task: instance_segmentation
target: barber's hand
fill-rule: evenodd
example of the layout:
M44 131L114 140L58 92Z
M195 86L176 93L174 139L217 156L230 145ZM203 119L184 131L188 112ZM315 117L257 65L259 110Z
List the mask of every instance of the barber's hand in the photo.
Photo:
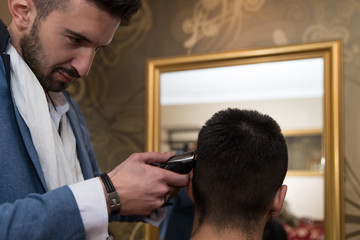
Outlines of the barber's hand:
M149 165L149 163L159 163L164 162L172 155L169 153L146 152L148 153L137 153L133 154L108 174L119 195L121 206L121 215L150 215L155 210L159 208L165 203L163 201L169 193L172 198L180 189L180 188L186 185L189 179L188 174L182 175L154 166Z

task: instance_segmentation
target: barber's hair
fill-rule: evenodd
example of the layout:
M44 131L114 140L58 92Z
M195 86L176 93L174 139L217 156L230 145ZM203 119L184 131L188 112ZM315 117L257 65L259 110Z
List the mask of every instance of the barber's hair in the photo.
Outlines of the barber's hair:
M129 24L132 16L140 9L141 5L141 0L84 0L94 4L100 8L110 13L111 15L120 19L120 26L124 26ZM37 17L38 21L48 16L51 12L55 10L59 10L66 11L66 8L71 0L33 0L37 11L38 16Z
M239 228L250 233L255 230L261 217L270 209L276 193L282 185L288 166L288 156L286 143L279 126L271 117L252 110L229 109L216 112L205 124L199 132L197 150L197 158L193 172L193 192L198 223L200 225L205 222L212 225L220 230L224 228Z

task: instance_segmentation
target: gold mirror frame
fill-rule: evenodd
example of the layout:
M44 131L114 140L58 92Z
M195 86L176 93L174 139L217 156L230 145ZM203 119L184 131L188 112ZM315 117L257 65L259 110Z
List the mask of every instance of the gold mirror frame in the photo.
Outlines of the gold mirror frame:
M312 58L324 58L324 95L323 99L324 115L323 142L324 152L324 156L326 160L324 173L325 211L325 239L330 240L335 240L344 239L344 213L343 172L343 147L342 124L342 62L341 41L329 41L269 48L241 50L237 50L224 52L152 59L148 60L147 65L146 107L147 111L146 120L146 151L159 151L160 135L160 74L166 72L238 65L268 62L305 59ZM159 239L159 233L158 229L147 224L145 226L145 239L150 240Z

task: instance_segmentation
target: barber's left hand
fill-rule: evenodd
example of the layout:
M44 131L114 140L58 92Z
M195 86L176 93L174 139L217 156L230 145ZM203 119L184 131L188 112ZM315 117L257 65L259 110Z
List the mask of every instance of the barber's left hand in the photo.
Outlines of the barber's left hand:
M189 174L182 175L151 165L151 163L161 163L167 161L171 154L169 153L147 152L145 153L137 153L133 154L108 174L112 181L119 195L121 206L121 210L120 214L125 215L150 215L155 210L163 206L164 200L168 200L169 194L171 199L180 189L180 188L186 185L189 179Z

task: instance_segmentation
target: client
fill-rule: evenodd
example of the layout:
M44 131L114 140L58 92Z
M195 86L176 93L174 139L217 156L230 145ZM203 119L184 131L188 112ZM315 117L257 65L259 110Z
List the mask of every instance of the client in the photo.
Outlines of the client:
M198 139L197 154L197 159L187 188L190 198L194 201L195 207L194 223L191 235L192 240L230 239L253 240L262 240L265 227L271 218L277 217L281 211L288 186L282 184L287 171L288 160L287 147L279 125L270 117L256 111L233 109L228 108L213 115L200 130Z

